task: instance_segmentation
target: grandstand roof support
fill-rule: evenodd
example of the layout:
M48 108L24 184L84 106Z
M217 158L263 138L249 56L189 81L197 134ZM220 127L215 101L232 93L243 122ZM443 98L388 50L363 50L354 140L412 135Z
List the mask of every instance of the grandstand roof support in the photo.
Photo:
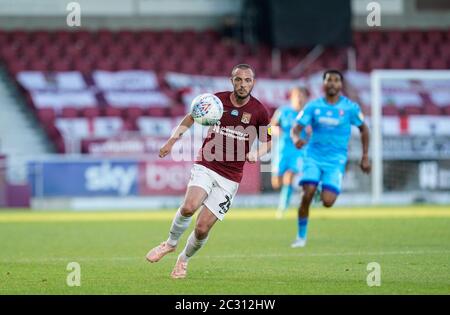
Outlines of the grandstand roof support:
M325 48L321 45L317 45L308 53L306 57L297 64L290 72L291 75L299 76L313 63L318 59L323 52Z
M272 75L277 75L281 73L281 53L280 49L276 48L273 48L272 51L272 56L271 69Z

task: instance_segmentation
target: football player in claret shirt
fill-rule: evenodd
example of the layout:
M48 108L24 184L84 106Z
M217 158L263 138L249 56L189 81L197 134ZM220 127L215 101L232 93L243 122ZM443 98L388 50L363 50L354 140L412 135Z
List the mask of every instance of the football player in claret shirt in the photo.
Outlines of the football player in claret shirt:
M359 105L341 94L343 75L338 70L327 70L323 76L323 88L326 96L308 102L303 110L299 113L294 126L291 130L292 141L299 150L307 143L299 135L306 126L311 126L312 134L307 146L303 165L302 177L300 183L304 191L298 213L298 235L291 247L302 247L306 245L307 226L310 206L318 185L322 184L321 200L325 207L331 207L336 200L341 190L342 180L347 162L348 146L351 134L351 125L356 126L360 131L362 146L362 157L360 163L360 167L364 173L370 173L370 164L368 155L369 141L369 132Z
M268 113L265 107L255 98L251 94L255 81L255 72L248 64L239 64L233 68L231 74L232 92L220 92L215 94L223 102L224 112L220 120L209 129L208 135L204 141L191 171L191 175L184 200L175 215L170 229L168 239L149 251L146 257L149 262L157 262L167 254L175 251L181 236L188 227L195 212L200 208L194 231L189 235L186 245L179 255L170 277L175 278L186 278L188 261L206 242L211 229L218 220L222 220L230 208L242 177L245 162L254 163L271 149L270 121ZM184 132L192 126L194 121L191 115L187 114L168 141L161 147L159 155L161 159L170 153L174 144L180 139ZM262 142L256 150L251 151L252 144L257 138Z

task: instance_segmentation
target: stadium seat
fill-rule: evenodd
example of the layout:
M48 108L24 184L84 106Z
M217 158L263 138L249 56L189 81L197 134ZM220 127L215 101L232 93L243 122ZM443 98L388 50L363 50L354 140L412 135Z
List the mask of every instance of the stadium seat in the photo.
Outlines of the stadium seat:
M42 108L38 110L38 117L42 124L45 125L53 125L56 115L55 110L52 108Z
M138 117L144 116L145 111L142 108L138 107L129 107L125 109L125 111L124 118L128 121L134 126Z
M450 116L450 105L448 106L446 106L442 108L442 111L444 115L449 116Z
M449 67L449 63L443 58L432 58L434 59L430 60L430 68L433 69L448 69Z
M162 117L166 116L166 114L168 110L165 108L156 107L152 108L149 108L147 111L148 115L152 117Z
M407 67L407 60L404 59L400 57L396 58L393 58L387 61L388 68L393 69L406 69Z
M415 58L417 59L412 59L409 64L409 67L413 69L427 69L428 67L428 63L427 59L423 59Z
M72 70L72 66L69 60L65 59L58 59L49 63L49 70L54 71L67 71Z
M81 116L90 119L92 119L97 117L100 116L100 109L97 107L88 107L81 110Z
M421 107L415 106L406 106L404 107L403 108L403 112L407 115L419 115L423 114L423 109Z
M441 43L446 40L446 38L445 33L439 30L429 30L425 36L425 37L429 43L438 45Z
M169 108L169 116L175 117L184 116L186 113L186 109L184 105L182 104L178 104L180 105L176 105Z
M201 71L205 69L205 67L200 66L200 64L196 61L198 60L191 59L187 59L182 62L180 67L180 71L183 73L193 74L197 74Z
M54 137L54 141L56 149L57 152L62 154L66 152L66 149L64 140L62 136L61 135L55 138Z
M125 110L121 110L120 108L108 106L106 107L105 107L103 111L103 115L107 117L123 117L124 115Z
M441 115L441 108L439 106L435 106L435 105L430 104L425 106L424 105L424 109L423 114L428 115L437 115L435 116Z
M159 68L157 65L157 63L154 59L150 58L144 58L140 60L138 60L137 65L138 69L145 70L155 70Z
M97 70L112 71L116 70L116 65L111 59L106 58L98 60L95 66Z
M122 58L118 61L117 66L117 68L116 68L118 71L123 70L131 70L136 69L136 64L133 60L127 59L122 59Z
M399 115L399 108L395 106L383 106L382 110L382 114L388 116L395 116Z
M405 33L405 39L407 42L414 43L419 43L423 42L425 38L424 36L424 32L415 30L410 30Z
M66 107L62 109L61 113L61 117L66 118L74 118L79 116L79 113L77 108L70 107Z

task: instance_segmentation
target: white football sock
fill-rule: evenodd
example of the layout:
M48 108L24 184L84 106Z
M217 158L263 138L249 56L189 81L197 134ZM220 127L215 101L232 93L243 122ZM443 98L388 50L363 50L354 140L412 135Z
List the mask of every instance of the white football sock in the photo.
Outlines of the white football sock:
M195 231L192 231L187 241L186 245L184 249L180 254L180 258L186 261L196 253L207 241L208 237L202 240L198 240L195 235Z
M188 217L182 215L180 210L179 208L172 222L171 229L170 227L169 237L167 241L169 245L174 246L176 246L180 237L189 226L192 219L192 216Z

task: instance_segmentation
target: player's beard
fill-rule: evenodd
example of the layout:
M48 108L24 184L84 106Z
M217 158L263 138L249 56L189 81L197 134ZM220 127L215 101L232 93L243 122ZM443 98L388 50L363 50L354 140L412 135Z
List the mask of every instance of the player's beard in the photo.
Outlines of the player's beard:
M335 88L330 88L326 90L326 95L330 97L332 97L336 96L339 92L339 90Z
M243 95L238 94L238 91L235 90L234 93L235 98L238 100L243 100L245 99L250 95L251 91L251 90L246 94L242 96Z

